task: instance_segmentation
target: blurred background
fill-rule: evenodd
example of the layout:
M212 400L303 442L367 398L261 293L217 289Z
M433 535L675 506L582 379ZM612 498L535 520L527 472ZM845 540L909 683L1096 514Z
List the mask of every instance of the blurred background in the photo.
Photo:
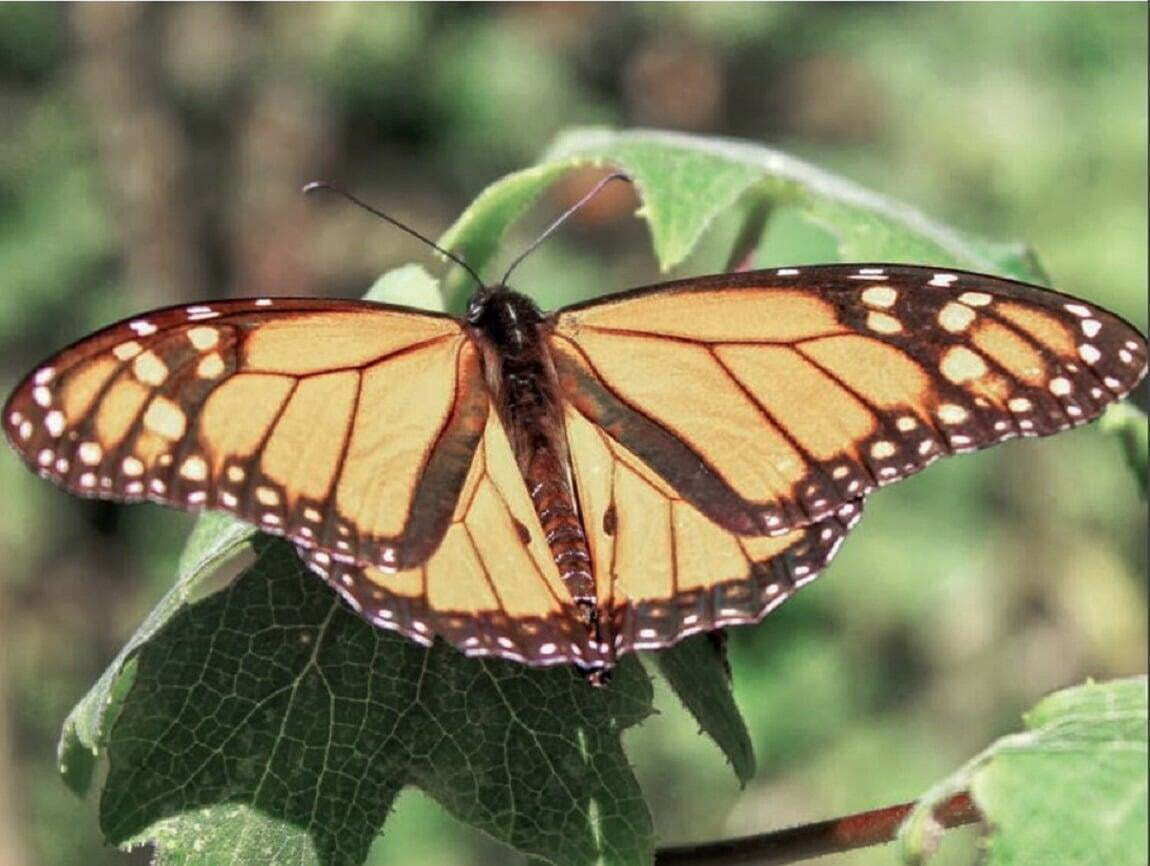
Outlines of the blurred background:
M360 295L382 271L413 259L440 268L413 240L340 201L303 199L300 184L317 177L336 181L435 237L488 182L531 163L554 134L572 125L646 126L736 136L780 147L969 232L1033 244L1056 285L1147 325L1147 22L1143 5L797 4L4 5L0 7L0 390L6 392L38 359L97 327L146 307L233 295ZM1018 728L1020 713L1050 689L1146 671L1146 503L1115 439L1094 427L950 461L880 494L828 573L758 628L734 631L730 645L738 698L755 740L761 771L745 790L668 691L659 689L660 714L625 736L665 844L747 833L908 800L998 736ZM102 849L94 805L74 798L55 775L55 741L65 716L169 584L189 518L151 506L124 508L72 498L33 477L5 447L0 463L0 865L144 863L148 856ZM553 303L659 279L634 203L621 194L583 212L519 270L516 284ZM461 825L416 791L406 792L373 851L373 862L472 865L506 862L507 851ZM771 256L794 262L833 258L833 242L808 225L773 226ZM559 185L516 230L507 258L583 188L577 179ZM975 837L967 829L945 842L943 863L973 863ZM821 863L893 863L894 851L875 849ZM682 273L719 269L725 253L705 248Z

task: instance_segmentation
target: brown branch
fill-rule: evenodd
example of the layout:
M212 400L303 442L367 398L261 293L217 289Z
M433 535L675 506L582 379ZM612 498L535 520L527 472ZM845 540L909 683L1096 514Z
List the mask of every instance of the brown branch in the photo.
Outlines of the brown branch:
M914 808L915 803L905 803L875 810L752 836L710 843L661 849L655 857L656 866L728 866L753 863L757 866L780 866L827 855L892 842L900 825ZM951 828L980 821L981 816L967 793L963 792L952 797L935 809L935 818L943 828Z

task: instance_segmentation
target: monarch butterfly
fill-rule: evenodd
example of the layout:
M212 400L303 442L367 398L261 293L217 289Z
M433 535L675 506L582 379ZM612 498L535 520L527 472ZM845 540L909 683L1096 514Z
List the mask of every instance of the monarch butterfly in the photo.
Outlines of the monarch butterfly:
M1027 284L951 269L896 265L835 264L713 275L636 289L547 313L503 283L477 290L463 318L364 301L275 298L219 301L152 311L101 330L46 360L15 389L3 411L4 432L36 472L79 495L227 511L295 543L302 558L366 620L426 644L439 635L467 654L500 656L534 665L574 663L596 681L627 651L667 646L694 632L757 621L824 569L861 513L865 495L948 454L971 451L1017 436L1043 436L1090 421L1146 374L1147 343L1129 324L1078 299Z

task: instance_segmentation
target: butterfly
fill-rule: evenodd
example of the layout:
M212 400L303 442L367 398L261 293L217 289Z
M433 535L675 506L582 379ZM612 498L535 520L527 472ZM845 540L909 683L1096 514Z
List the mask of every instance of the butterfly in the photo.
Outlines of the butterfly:
M46 360L15 389L2 412L8 440L35 471L75 494L227 512L295 543L301 558L369 622L428 645L438 635L469 655L497 656L534 665L573 664L597 678L627 652L670 645L688 634L757 621L824 569L854 525L871 490L917 472L937 459L1021 436L1044 436L1088 422L1133 388L1146 373L1147 343L1132 326L1084 301L1031 285L958 270L917 266L836 264L724 274L663 283L544 313L527 297L502 284L478 289L463 318L364 301L276 298L217 301L148 312L103 329Z

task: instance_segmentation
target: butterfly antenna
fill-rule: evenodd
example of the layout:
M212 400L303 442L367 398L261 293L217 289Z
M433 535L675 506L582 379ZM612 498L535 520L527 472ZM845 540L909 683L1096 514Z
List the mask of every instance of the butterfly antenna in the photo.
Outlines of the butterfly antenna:
M511 274L520 263L539 246L572 215L598 194L606 185L616 180L632 181L627 175L622 173L614 173L600 180L594 187L550 224L531 245L511 263L500 284L505 285Z
M318 191L324 191L333 193L343 197L358 206L398 228L419 240L462 268L470 275L480 288L484 288L484 283L474 270L461 258L441 247L420 233L378 209L366 203L354 195L343 189L326 182L314 181L305 185L302 189L302 193L309 194Z

